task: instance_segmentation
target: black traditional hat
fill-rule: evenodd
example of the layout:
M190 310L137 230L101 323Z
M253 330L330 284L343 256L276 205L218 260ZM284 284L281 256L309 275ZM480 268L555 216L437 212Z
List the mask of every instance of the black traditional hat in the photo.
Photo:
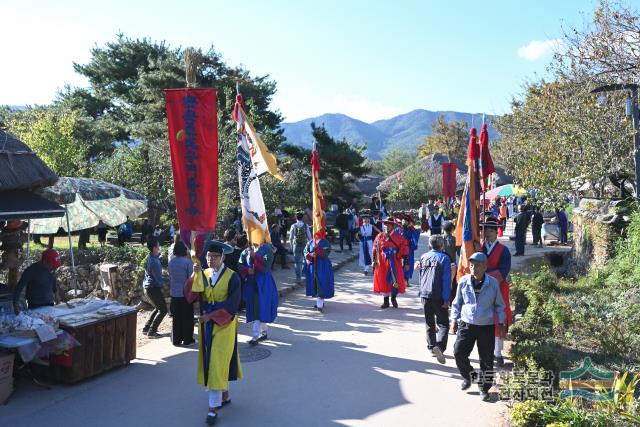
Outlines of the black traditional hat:
M207 252L211 252L221 254L229 254L233 252L233 248L229 245L221 241L217 240L213 240L209 242L208 241Z
M487 228L500 228L503 226L502 225L496 217L492 216L486 216L484 222L480 223L480 226Z

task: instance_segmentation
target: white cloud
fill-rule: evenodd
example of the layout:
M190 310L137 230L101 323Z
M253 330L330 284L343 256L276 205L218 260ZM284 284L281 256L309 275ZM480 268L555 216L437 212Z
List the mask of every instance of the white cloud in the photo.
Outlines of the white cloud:
M533 40L525 46L518 48L517 53L519 57L531 61L535 61L551 54L561 49L564 45L563 39L550 39L545 41Z

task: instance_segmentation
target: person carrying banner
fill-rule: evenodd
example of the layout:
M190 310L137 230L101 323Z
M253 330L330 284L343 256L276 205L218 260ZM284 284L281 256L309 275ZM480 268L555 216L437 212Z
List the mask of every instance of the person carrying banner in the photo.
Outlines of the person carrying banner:
M389 307L389 296L394 308L399 307L396 298L398 293L403 294L406 289L406 283L404 275L404 271L409 270L408 261L409 247L406 239L396 230L397 222L393 218L383 221L383 231L374 239L372 256L373 262L373 283L374 293L382 294L384 298L380 309L385 309Z
M246 310L246 323L252 323L252 338L248 343L253 346L268 339L268 329L267 324L272 322L276 319L279 301L277 287L272 274L272 268L274 257L272 245L266 242L258 246L255 242L242 252L239 261L239 272L244 282L243 289L243 294Z
M240 301L240 279L237 273L224 266L224 256L233 252L233 248L220 241L209 241L207 249L207 262L210 267L203 270L198 262L193 265L194 273L184 286L184 295L189 304L199 299L202 312L198 324L198 383L205 386L209 395L209 404L206 422L210 425L214 424L218 417L217 410L229 403L228 382L241 379L243 375L237 345L237 331L238 327L237 312ZM196 282L197 275L204 275L200 281Z
M331 250L331 245L326 239L322 238L314 242L314 240L309 241L306 246L304 252L306 263L305 275L306 279L306 296L316 297L316 305L313 307L322 313L324 309L324 300L334 297L334 279L332 263L329 257Z
M363 224L359 227L358 234L360 242L359 249L359 265L364 268L363 275L368 275L371 269L372 262L373 240L374 227L371 223L371 218L369 213L364 212L360 215L363 220Z
M499 285L500 292L505 305L505 311L504 330L507 331L509 326L512 322L512 313L509 300L509 286L508 277L511 267L511 255L509 249L497 240L497 230L501 225L495 217L488 217L485 222L481 224L483 232L483 239L482 252L488 256L486 273L496 279ZM504 341L504 337L498 334L497 319L496 317L496 327L495 331L496 335L494 354L497 366L501 367L505 364L502 352Z

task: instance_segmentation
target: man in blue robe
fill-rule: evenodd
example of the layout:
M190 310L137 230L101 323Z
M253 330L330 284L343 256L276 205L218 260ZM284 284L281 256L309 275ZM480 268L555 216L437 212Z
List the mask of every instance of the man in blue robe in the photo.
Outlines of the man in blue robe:
M325 239L320 239L315 242L310 240L306 245L304 253L306 262L305 274L306 282L306 296L316 297L316 305L313 307L322 313L324 309L324 300L334 297L334 279L332 263L329 257L331 250L331 244Z
M242 252L239 261L240 276L243 280L243 294L246 310L246 323L252 323L252 338L248 343L254 346L268 338L268 323L272 323L276 319L279 300L277 287L272 274L272 267L274 259L273 247L268 242L258 246L254 244Z

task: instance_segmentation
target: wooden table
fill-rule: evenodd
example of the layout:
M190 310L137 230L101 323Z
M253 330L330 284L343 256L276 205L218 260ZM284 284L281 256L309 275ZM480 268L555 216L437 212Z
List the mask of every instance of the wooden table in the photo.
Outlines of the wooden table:
M74 383L120 366L126 365L136 357L136 332L137 314L135 310L129 312L75 326L61 324L61 328L75 337L81 345L71 350L65 355L52 358L48 373L49 378L57 382Z

